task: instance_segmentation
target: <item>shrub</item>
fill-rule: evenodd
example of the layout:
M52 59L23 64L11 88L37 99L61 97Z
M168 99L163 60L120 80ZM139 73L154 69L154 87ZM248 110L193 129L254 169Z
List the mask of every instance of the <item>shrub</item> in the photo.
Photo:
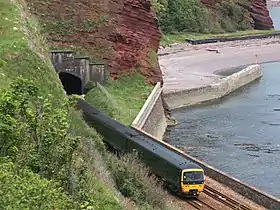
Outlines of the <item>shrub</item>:
M63 193L61 189L58 184L53 181L49 181L45 179L40 178L40 176L27 169L23 169L18 167L10 161L0 158L0 209L6 210L13 209L51 209L64 210L74 209L78 206L70 199L70 197Z
M205 27L206 25L204 23L207 17L206 16L206 8L203 7L199 1L200 0L187 0L189 1L183 0L169 0L168 2L168 6L165 12L159 15L160 25L163 32L179 32L183 31L198 32L205 32Z
M238 5L238 1L234 0L229 0L227 1L222 1L216 4L216 8L217 12L219 15L219 21L223 29L228 32L240 31L252 28L252 18L250 17L250 13L246 9L241 6Z
M124 155L119 158L115 156L111 155L109 158L109 167L111 171L117 187L124 196L129 198L133 201L138 205L144 209L167 209L167 192L162 189L162 184L159 179L152 175L150 171L141 161L134 153Z
M154 3L156 9L160 24L161 30L165 33L188 32L211 33L231 32L241 30L252 29L252 19L248 10L244 8L248 4L248 0L242 0L241 4L238 0L228 0L230 1L223 0L216 4L214 9L209 9L204 6L199 0L168 0L167 4L165 4L163 10L161 5L160 7L158 2Z
M23 167L27 166L34 172L48 179L52 179L61 180L66 190L68 186L67 178L70 168L72 155L77 145L79 138L69 135L70 122L69 119L69 106L67 99L56 106L51 103L50 99L41 97L38 92L38 88L30 81L19 77L11 83L10 88L0 93L0 156L4 157L8 156L16 163Z
M100 165L104 164L101 160L97 161L98 153L105 154L105 148L99 136L93 129L89 129L79 115L73 110L72 105L75 101L75 97L69 101L67 99L61 103L54 105L50 103L50 99L42 97L39 95L37 86L31 81L19 77L11 83L11 87L0 93L0 158L7 157L13 161L17 167L24 185L28 186L30 179L37 173L43 177L57 182L52 187L58 190L62 189L70 195L73 203L79 206L79 209L102 209L103 207L107 209L121 209L121 205L118 199L113 196L112 189L108 188L95 176L97 169ZM28 195L29 191L33 193L33 187L21 189L23 193L27 192L26 202L26 207L30 208L31 203L35 199L44 200L45 194L38 194L36 198ZM12 194L2 199L14 200L18 198L16 193L14 198ZM54 203L54 209L70 209L61 207L59 203ZM7 190L11 190L7 185ZM95 165L99 162L99 166Z

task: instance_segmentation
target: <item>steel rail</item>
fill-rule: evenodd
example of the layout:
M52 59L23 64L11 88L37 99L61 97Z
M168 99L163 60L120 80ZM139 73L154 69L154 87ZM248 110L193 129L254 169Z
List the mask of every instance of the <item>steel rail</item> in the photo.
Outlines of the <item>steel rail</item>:
M233 209L249 210L253 210L251 208L241 203L240 202L233 199L216 190L215 189L208 186L205 186L204 190L203 191L205 194L220 202Z

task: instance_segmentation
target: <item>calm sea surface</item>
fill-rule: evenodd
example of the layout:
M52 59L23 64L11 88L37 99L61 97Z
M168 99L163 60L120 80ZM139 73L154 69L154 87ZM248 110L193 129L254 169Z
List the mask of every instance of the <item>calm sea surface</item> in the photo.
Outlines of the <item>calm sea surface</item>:
M263 78L251 85L238 91L217 104L190 109L181 109L172 114L181 123L166 132L165 140L173 145L180 147L183 150L215 167L273 195L280 197L280 96L280 63L262 64Z
M270 14L273 20L275 29L280 30L280 8L271 8L270 10Z

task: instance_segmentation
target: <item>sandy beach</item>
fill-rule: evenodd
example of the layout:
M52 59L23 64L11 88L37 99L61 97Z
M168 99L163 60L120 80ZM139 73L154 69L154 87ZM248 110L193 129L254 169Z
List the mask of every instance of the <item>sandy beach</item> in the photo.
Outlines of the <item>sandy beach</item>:
M238 41L218 43L198 45L192 45L185 43L176 44L171 47L163 48L159 50L159 61L163 74L164 84L163 88L165 93L189 89L204 86L212 83L216 80L220 80L223 76L217 74L217 71L241 66L247 66L251 64L259 63L280 61L280 38L270 38L268 39L258 39L254 40Z

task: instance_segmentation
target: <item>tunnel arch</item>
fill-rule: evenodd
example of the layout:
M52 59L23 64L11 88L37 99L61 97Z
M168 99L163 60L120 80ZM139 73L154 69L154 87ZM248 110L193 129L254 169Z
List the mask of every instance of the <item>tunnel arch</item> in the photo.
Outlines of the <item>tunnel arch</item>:
M78 94L78 95L82 95L83 93L83 83L80 77L77 76L73 74L66 72L62 72L64 71L60 72L59 73L59 77L63 86L65 91L66 91L67 95Z

